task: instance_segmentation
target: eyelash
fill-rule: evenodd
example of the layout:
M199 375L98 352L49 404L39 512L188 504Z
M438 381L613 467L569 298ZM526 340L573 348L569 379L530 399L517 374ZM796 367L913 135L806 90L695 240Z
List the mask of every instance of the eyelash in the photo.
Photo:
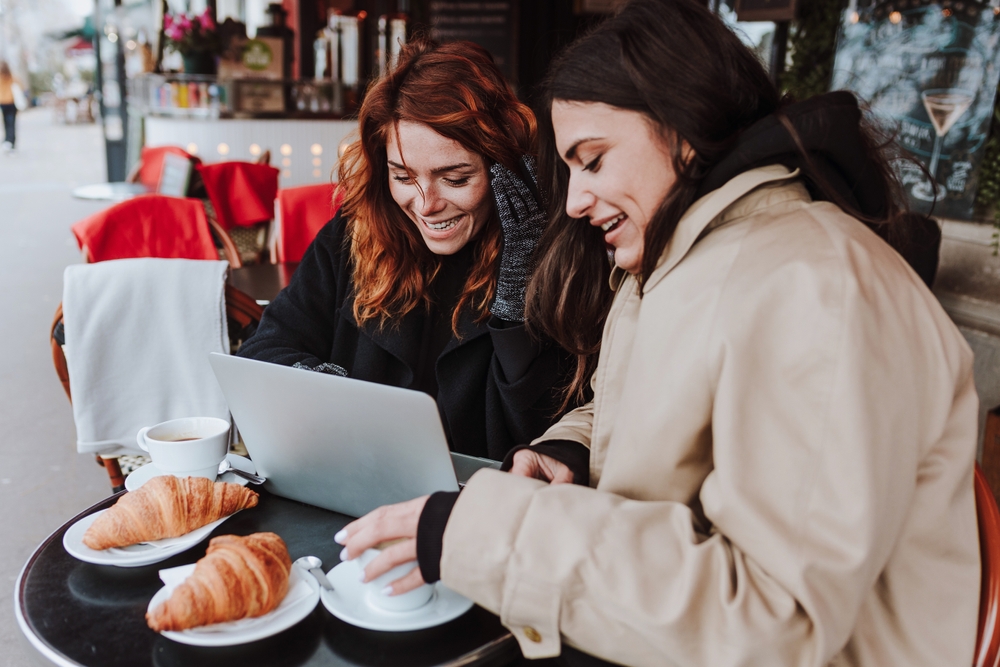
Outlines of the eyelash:
M444 179L447 183L453 187L460 187L466 185L470 179L470 176L458 179ZM398 182L404 184L411 182L410 177L398 176L393 176L393 179Z
M599 167L599 163L603 155L599 155L593 160L587 164L583 167L583 171L596 172Z

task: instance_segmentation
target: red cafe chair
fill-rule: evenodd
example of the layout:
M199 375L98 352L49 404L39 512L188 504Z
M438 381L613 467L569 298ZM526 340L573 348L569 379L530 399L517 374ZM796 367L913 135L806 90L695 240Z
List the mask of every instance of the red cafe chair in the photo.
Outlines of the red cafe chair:
M239 252L229 235L206 212L201 200L157 195L144 195L116 204L73 225L72 229L87 263L126 258L151 257L219 260L215 238L222 244L222 256L234 267L242 266ZM255 329L263 310L252 298L227 285L226 298L231 344L234 349ZM63 349L62 303L57 308L50 332L50 341L55 369L66 393L70 397L68 370ZM107 470L113 489L119 490L125 481L118 458L97 456L97 462Z
M975 467L974 482L980 540L982 577L977 638L973 667L997 667L1000 663L1000 511L983 469L977 463Z
M282 189L278 191L275 209L276 241L276 262L299 262L310 244L317 234L336 213L344 199L344 191L333 184L318 184Z
M279 170L268 164L234 161L206 165L202 164L195 166L218 223L233 239L240 253L242 263L260 263L266 259L269 242L269 231L274 213L274 202L277 194Z
M121 202L88 217L71 227L86 261L93 262L127 258L146 257L199 259L219 260L216 238L221 245L223 256L235 267L242 266L240 256L228 234L206 214L204 206L199 200L149 194Z
M127 182L139 183L149 188L150 192L158 192L167 153L187 159L194 165L198 164L200 160L179 147L167 145L154 147L146 146L142 148L140 158L126 179Z

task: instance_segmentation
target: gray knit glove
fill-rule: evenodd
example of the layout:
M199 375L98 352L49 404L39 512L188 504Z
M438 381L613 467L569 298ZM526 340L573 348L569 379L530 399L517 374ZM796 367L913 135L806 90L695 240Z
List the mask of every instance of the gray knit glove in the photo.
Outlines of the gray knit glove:
M329 362L325 362L313 367L307 366L301 362L297 362L291 367L301 369L310 370L327 374L344 377L348 377L348 373L342 366Z
M519 175L498 163L490 167L492 189L503 233L503 246L495 296L490 306L491 313L504 321L521 322L524 318L526 284L534 267L533 254L544 229L546 217L542 202L537 201L532 191ZM521 164L533 183L537 187L537 177L534 157L522 155Z

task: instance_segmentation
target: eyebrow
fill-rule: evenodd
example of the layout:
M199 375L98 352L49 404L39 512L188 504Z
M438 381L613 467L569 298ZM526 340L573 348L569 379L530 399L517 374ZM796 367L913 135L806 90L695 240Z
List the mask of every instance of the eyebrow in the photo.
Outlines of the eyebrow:
M430 172L433 174L438 174L465 168L470 168L474 166L470 163L457 163L459 164L450 165L434 169ZM391 167L404 170L408 170L405 166L397 163L391 160L387 160L387 162Z
M588 137L577 140L564 154L564 160L569 161L575 159L578 147L582 144L590 141L599 140L601 137Z

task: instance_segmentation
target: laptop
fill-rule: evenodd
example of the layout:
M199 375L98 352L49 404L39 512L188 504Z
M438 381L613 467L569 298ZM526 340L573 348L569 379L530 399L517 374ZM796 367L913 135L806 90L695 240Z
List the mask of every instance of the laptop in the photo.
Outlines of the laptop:
M257 473L266 478L265 488L274 494L358 518L381 505L396 503L438 491L455 491L480 467L500 467L497 461L450 453L435 400L423 392L410 390L211 352L209 360Z

